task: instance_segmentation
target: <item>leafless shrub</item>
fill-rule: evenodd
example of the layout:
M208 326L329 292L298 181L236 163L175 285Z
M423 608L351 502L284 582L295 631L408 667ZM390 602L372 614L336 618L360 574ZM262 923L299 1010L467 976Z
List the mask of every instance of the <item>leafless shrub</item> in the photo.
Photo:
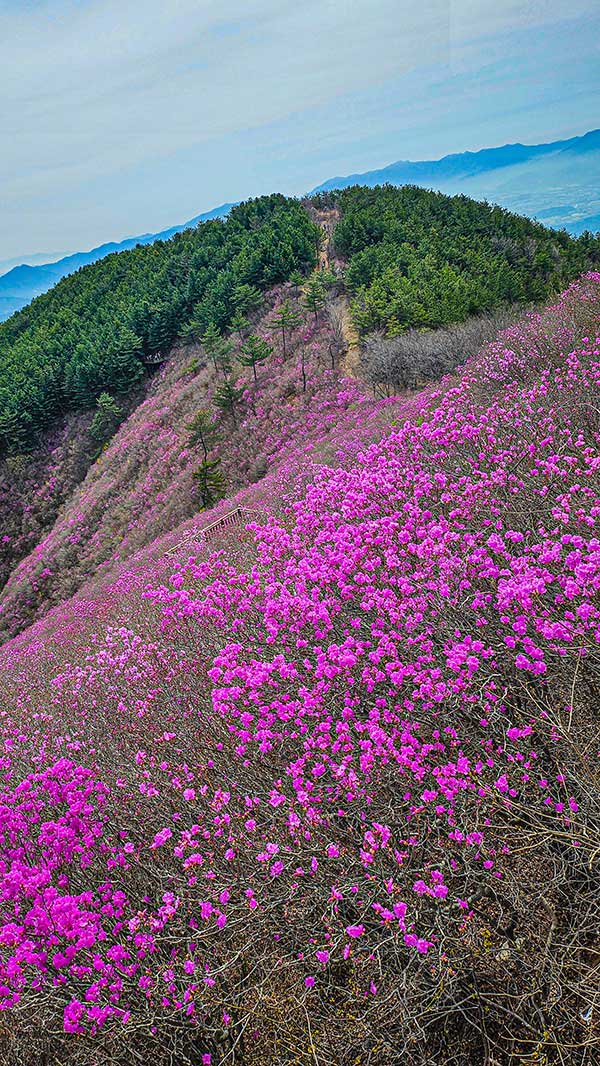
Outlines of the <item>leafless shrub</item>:
M459 323L435 330L411 330L394 337L388 337L381 333L372 334L366 341L362 355L362 364L368 379L376 390L388 395L407 389L414 389L441 378L463 364L486 344L493 340L501 330L513 323L518 317L517 310L505 309L488 315L474 317Z

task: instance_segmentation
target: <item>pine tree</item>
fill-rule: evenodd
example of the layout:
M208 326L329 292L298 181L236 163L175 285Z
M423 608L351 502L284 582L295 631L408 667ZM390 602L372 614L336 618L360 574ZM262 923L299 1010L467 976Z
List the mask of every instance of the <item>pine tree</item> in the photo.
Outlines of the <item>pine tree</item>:
M251 367L253 372L254 380L257 381L257 366L264 362L272 353L273 349L263 339L252 333L241 347L237 357L239 362L246 367Z
M171 309L166 305L154 306L150 308L150 319L147 344L150 353L162 352L170 347L176 331L173 326Z
M244 336L250 324L248 320L240 311L236 311L230 322L230 329L235 332L237 332L240 340L244 341Z
M235 286L233 294L233 302L237 312L241 314L246 314L250 311L257 309L262 304L262 295L259 289L252 285L245 283Z
M221 371L226 375L230 372L231 366L231 353L233 348L232 344L223 337L214 323L211 324L204 333L202 339L203 345L207 354L211 359L213 363L215 371Z
M325 289L331 288L341 279L333 269L324 269L319 272L319 275L321 282Z
M243 394L243 389L236 387L235 381L228 376L221 385L215 392L213 399L216 406L217 406L232 418L234 425L237 426L237 408Z
M311 275L307 283L304 303L307 308L315 314L315 322L317 322L319 313L326 303L326 292L321 275L318 272Z
M89 354L76 350L74 360L66 366L65 375L66 387L74 408L85 409L91 407L94 403L101 390L99 386L99 377L101 370L101 366L94 358L94 353Z
M128 391L138 382L143 375L144 371L140 358L142 347L141 339L130 329L123 326L118 332L107 360L108 374L108 384L118 392Z
M291 274L289 280L293 287L295 296L297 298L304 283L304 278L300 271L294 270Z
M203 322L196 317L193 317L180 328L179 335L184 341L186 343L199 343L202 339L204 328Z
M216 372L218 369L218 353L220 349L220 344L222 339L219 331L215 324L211 323L202 335L202 343L207 355L213 362L214 367Z
M10 453L14 452L14 446L19 435L20 425L18 412L7 403L2 402L0 409L0 442L3 450ZM1 400L4 401L4 396Z
M217 428L211 417L210 413L204 409L200 409L195 415L193 420L188 424L187 428L189 432L188 443L189 447L201 446L205 463L208 458L208 453L218 440L219 436Z
M123 411L114 398L108 393L102 392L96 402L96 412L90 425L90 434L101 446L113 436L115 431L122 420Z
M226 482L220 467L220 462L217 458L210 461L205 460L193 475L195 481L199 491L202 507L206 509L212 506L226 495Z
M280 330L282 338L283 355L286 356L286 342L294 331L298 328L301 322L301 316L297 309L292 306L289 300L285 300L281 305L277 312L273 315L273 325Z

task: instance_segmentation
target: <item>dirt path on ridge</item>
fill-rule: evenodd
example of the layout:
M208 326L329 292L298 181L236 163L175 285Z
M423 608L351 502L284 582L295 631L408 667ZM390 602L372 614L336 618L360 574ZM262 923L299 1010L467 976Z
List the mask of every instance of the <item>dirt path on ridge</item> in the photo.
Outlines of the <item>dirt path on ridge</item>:
M360 364L360 343L358 334L351 320L349 303L346 297L342 296L339 300L339 307L341 319L344 341L346 349L342 359L342 365L344 370L347 375L356 379L361 379Z
M341 358L341 367L346 375L356 379L360 379L360 343L358 334L352 322L350 313L349 302L346 296L342 295L334 301L333 307L337 312L341 324L345 351ZM316 211L316 220L323 232L323 240L319 253L318 269L327 271L331 270L333 232L340 215L336 208L324 209Z

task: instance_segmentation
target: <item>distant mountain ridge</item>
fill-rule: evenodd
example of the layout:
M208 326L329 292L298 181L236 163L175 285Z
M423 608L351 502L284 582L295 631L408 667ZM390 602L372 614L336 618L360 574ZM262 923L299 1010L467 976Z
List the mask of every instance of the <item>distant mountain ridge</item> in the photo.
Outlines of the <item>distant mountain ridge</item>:
M168 240L176 234L197 225L201 222L226 216L234 205L227 203L199 215L189 221L157 233L148 233L126 239L120 242L110 242L99 246L87 252L79 252L64 257L53 263L15 266L0 278L0 321L5 320L36 297L46 292L63 278L84 266L94 263L110 254L127 250L139 244L148 244L158 240Z
M345 188L355 184L371 186L388 183L395 185L412 184L438 189L449 194L463 193L476 199L487 199L522 214L539 219L556 228L565 228L574 234L600 227L600 128L572 138L538 145L510 144L499 147L448 155L436 160L416 161L401 160L375 170L332 178L313 189L313 193Z

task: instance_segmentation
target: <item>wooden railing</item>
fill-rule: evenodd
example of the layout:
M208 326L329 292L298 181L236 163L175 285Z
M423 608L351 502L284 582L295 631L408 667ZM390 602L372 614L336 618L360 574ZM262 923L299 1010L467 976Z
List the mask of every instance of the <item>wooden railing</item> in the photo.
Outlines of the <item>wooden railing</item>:
M174 554L189 541L194 539L208 543L214 538L214 534L231 527L241 525L249 520L246 516L254 516L267 513L242 507L237 507L216 519L210 524L199 529L195 528L189 531L181 541L167 550L166 555L170 556Z

